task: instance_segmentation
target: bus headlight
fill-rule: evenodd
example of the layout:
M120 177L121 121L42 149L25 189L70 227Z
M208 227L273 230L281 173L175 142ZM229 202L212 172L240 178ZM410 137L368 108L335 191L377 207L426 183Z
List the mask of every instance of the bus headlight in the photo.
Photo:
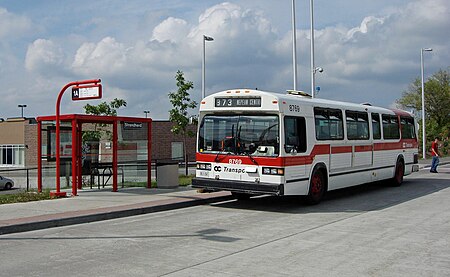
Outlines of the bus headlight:
M197 163L197 169L200 170L204 170L211 171L211 167L212 168L210 163Z
M284 174L284 169L282 168L265 167L264 167L263 166L262 174L267 175L274 175L283 176Z

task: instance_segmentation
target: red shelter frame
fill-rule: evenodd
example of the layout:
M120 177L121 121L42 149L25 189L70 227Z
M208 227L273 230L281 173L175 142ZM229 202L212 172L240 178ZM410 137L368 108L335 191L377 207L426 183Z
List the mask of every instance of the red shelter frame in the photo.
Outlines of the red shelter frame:
M118 188L118 133L118 124L121 122L128 122L145 123L148 125L147 132L147 164L147 188L151 188L151 127L152 119L148 118L125 117L117 116L103 116L80 114L69 114L65 115L60 115L59 120L63 122L71 122L72 140L72 196L77 196L77 189L82 189L81 151L82 143L82 123L90 123L113 124L113 148L113 154L112 163L113 173L112 177L113 183L113 192L117 192ZM42 116L37 118L38 126L38 153L37 157L38 161L38 191L42 193L42 122L47 121L53 121L57 120L57 116ZM60 163L56 163L57 172L59 172L60 167ZM60 176L56 176L58 179Z

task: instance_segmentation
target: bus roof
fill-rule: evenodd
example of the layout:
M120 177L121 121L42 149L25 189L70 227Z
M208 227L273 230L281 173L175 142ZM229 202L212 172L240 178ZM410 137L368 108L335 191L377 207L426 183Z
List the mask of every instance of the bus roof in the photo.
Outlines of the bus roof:
M264 98L273 99L269 102L276 103L279 105L283 103L294 101L300 104L307 105L311 105L314 107L318 107L348 109L380 113L392 114L396 114L404 116L412 116L412 114L406 111L395 109L390 109L364 104L358 104L354 103L330 100L318 98L314 98L307 96L290 94L286 93L285 94L279 93L248 89L233 89L222 91L206 96L201 102L200 111L215 111L219 110L214 105L216 98L222 98L257 97L259 96ZM264 106L257 110L279 110L279 106L273 106L270 109Z

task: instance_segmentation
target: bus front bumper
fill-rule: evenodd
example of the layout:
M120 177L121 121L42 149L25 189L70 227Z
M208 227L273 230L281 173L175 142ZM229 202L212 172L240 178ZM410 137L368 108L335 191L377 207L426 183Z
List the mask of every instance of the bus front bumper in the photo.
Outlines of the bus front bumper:
M245 182L241 181L227 180L220 180L205 178L192 178L192 188L201 188L213 190L221 190L253 194L264 194L277 195L279 196L284 194L284 188L283 184L259 183Z

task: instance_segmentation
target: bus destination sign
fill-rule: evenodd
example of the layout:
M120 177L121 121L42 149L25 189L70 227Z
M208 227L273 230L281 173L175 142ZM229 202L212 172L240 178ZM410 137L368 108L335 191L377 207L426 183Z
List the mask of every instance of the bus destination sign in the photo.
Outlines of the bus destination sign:
M242 97L236 98L216 97L215 100L215 107L261 107L261 98L259 97Z

